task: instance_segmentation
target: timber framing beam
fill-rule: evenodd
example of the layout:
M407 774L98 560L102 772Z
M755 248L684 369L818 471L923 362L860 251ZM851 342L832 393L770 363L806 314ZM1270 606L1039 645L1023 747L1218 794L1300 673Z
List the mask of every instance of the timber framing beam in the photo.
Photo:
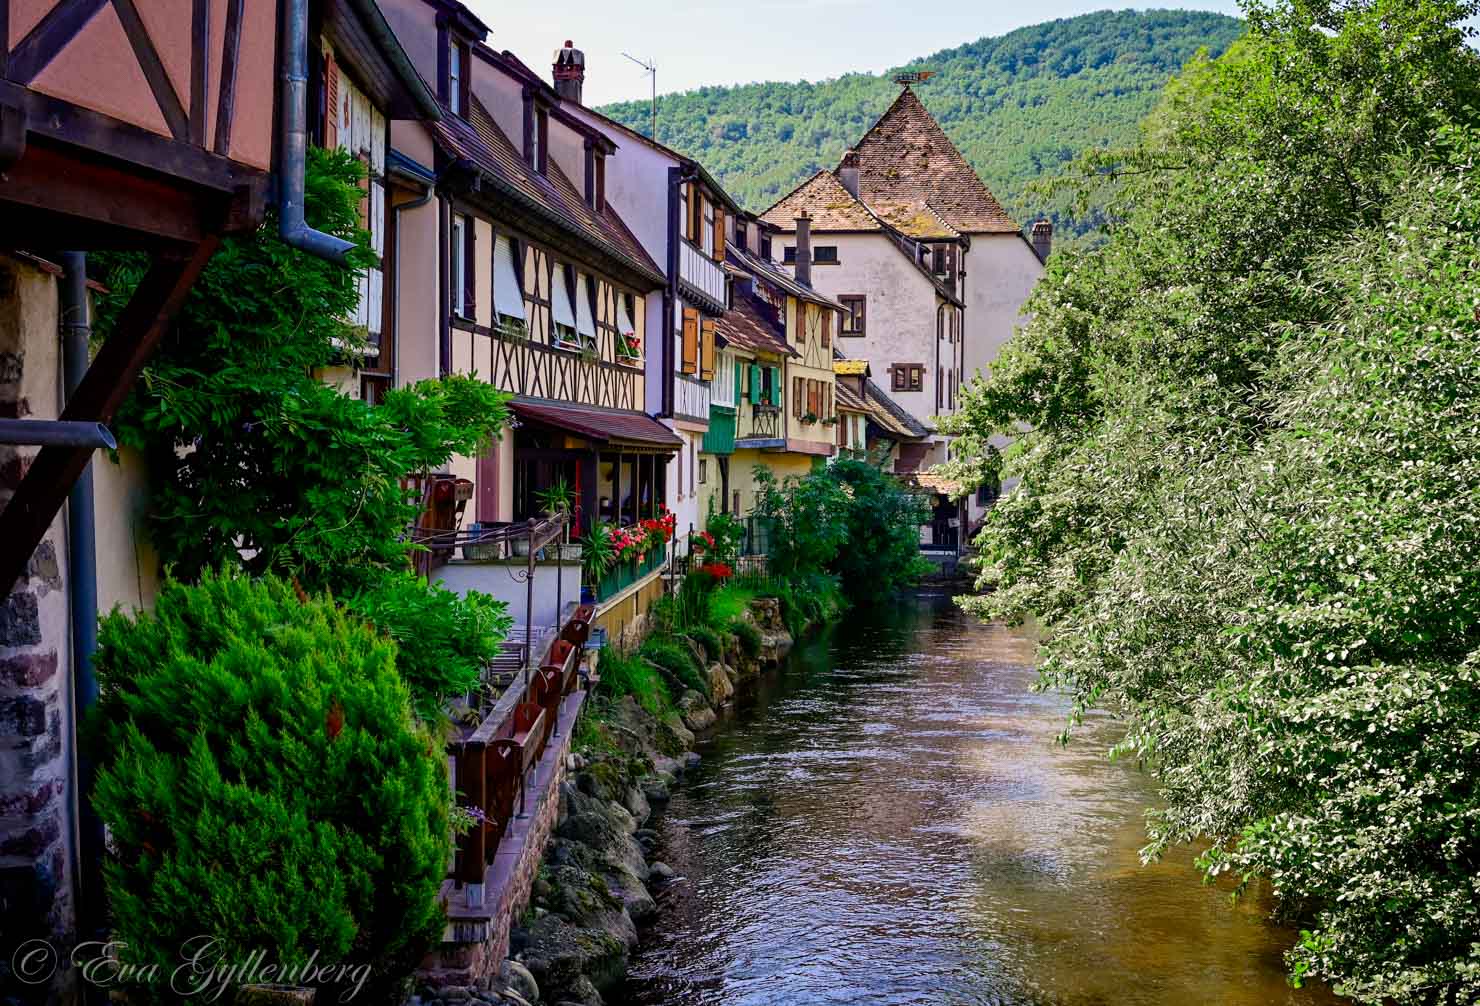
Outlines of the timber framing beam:
M59 418L64 421L111 422L143 367L183 305L187 295L219 244L219 237L211 234L183 255L157 256L120 316L115 329L99 351ZM7 595L23 572L71 488L92 458L92 448L48 445L39 452L0 517L0 583Z

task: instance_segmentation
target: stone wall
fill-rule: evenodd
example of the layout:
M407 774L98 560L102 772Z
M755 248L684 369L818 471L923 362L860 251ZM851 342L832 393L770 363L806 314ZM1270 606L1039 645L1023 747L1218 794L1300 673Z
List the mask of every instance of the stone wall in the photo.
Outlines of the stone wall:
M10 970L16 948L27 940L48 940L65 959L75 938L73 870L75 853L73 798L69 785L73 743L68 596L65 589L64 522L59 515L36 550L26 572L0 607L0 929L3 933L0 973ZM9 418L56 418L59 393L58 291L54 275L41 267L0 255L0 415ZM64 996L73 985L68 968L51 973L49 979L17 973L4 982L21 1001L47 1002ZM0 445L0 505L7 503L35 456L36 448Z

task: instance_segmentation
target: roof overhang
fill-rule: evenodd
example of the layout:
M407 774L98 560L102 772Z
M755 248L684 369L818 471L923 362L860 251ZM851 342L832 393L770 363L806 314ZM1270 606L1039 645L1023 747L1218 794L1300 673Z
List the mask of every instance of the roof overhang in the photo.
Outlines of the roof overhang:
M575 435L599 446L628 448L639 450L672 453L682 448L684 442L671 430L646 413L638 413L539 399L517 398L510 403L511 410L520 423Z
M334 47L337 56L367 90L374 103L391 119L435 121L441 117L441 110L435 96L417 71L374 0L325 0L324 32Z

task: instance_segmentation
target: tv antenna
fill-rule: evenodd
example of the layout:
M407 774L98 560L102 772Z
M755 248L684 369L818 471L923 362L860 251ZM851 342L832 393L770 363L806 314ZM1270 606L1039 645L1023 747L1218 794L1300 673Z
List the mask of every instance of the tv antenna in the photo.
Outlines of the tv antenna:
M650 60L641 60L624 51L622 55L629 60L643 68L651 78L652 82L651 117L651 131L650 138L656 142L656 64Z

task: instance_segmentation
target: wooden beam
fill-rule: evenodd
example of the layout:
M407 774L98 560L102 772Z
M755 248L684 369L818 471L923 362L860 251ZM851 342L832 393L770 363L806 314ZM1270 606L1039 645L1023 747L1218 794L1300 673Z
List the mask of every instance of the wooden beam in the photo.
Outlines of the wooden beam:
M161 256L156 258L121 314L112 335L104 343L62 413L61 420L110 423L144 365L184 303L186 297L220 242L213 234L202 241L186 256ZM8 595L78 477L92 458L93 450L74 447L44 447L38 454L0 517L0 583Z

